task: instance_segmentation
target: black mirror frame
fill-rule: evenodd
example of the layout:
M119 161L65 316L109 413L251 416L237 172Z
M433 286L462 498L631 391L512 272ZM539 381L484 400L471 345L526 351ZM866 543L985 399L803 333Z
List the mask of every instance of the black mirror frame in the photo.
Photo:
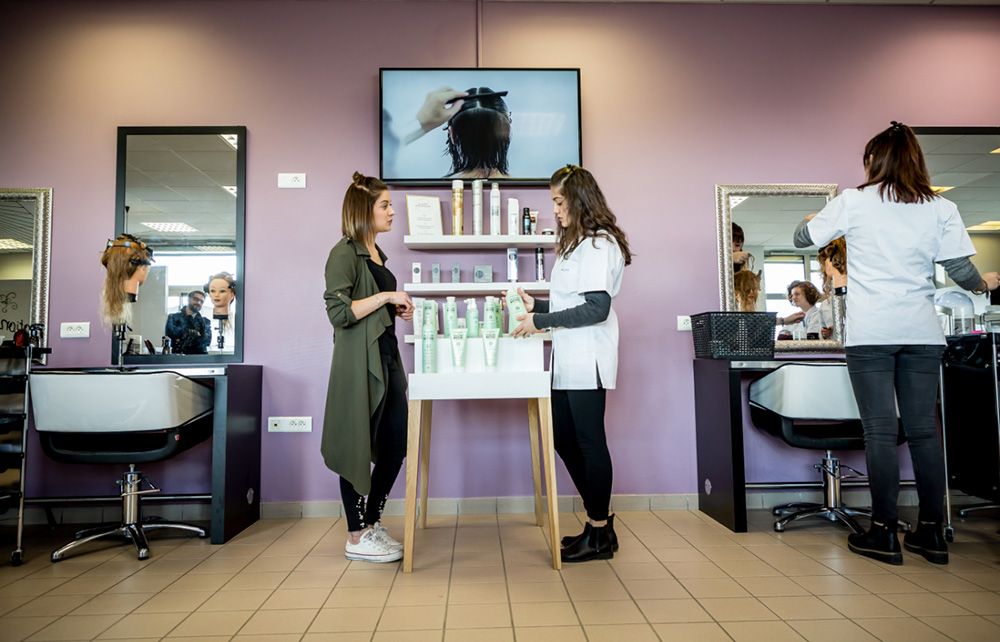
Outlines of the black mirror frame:
M179 355L124 355L124 365L204 364L219 363L242 363L244 351L244 306L246 289L242 285L244 281L246 166L247 127L243 126L170 126L164 127L119 127L117 141L115 231L115 237L125 231L125 205L127 136L132 135L197 135L201 134L234 135L238 136L237 155L236 233L237 272L241 285L236 302L236 316L234 332L235 341L234 352L229 354ZM111 350L111 364L117 364L119 351L118 340L112 335Z

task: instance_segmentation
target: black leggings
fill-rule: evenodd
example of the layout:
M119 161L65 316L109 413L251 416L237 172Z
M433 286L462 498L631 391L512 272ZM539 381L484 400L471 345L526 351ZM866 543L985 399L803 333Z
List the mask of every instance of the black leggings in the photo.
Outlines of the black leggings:
M612 463L607 444L604 423L606 399L606 390L601 388L594 390L552 390L551 394L554 441L554 448L562 459L583 501L587 516L594 521L601 521L608 518L612 483Z
M356 492L352 484L345 477L340 477L340 489L349 531L356 532L379 521L389 494L401 468L406 452L407 418L407 403L405 395L405 379L393 356L382 354L381 358L386 391L382 401L371 418L372 458L376 462L372 472L370 492L367 500Z

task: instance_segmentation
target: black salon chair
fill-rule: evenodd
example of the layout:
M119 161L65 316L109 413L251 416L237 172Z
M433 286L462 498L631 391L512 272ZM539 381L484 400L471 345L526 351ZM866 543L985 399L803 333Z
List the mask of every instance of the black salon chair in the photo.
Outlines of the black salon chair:
M864 478L861 473L841 463L832 451L849 450L864 450L863 428L845 364L790 364L782 366L758 380L751 382L749 390L749 404L754 425L794 447L825 451L822 463L814 465L822 474L824 503L792 503L774 507L773 514L778 517L788 511L796 511L774 522L774 530L781 533L790 522L812 516L820 516L833 521L840 520L857 533L865 532L854 517L871 517L871 511L845 506L841 497L841 481L846 478ZM906 531L910 526L900 519L900 526ZM842 468L851 471L852 475L842 474ZM901 430L899 444L905 441Z
M157 529L177 529L192 532L204 539L210 533L204 528L188 523L142 518L141 496L159 491L135 465L169 459L208 439L212 435L213 423L212 391L207 386L173 373L110 373L106 376L127 377L118 381L127 386L137 382L132 378L156 375L175 376L178 387L182 384L189 388L176 403L180 407L161 413L160 408L146 409L127 408L123 414L126 421L138 424L135 430L94 430L93 422L84 421L79 425L66 415L65 408L74 408L82 393L76 387L64 385L73 381L74 372L31 374L32 402L36 427L43 451L55 461L77 464L127 464L129 469L117 483L121 488L122 518L120 523L103 525L78 531L73 540L51 553L52 562L61 561L67 553L87 543L106 537L121 537L132 541L141 560L151 556L146 531ZM141 395L129 396L140 404ZM149 486L146 490L140 488L144 482ZM108 423L118 423L116 417Z

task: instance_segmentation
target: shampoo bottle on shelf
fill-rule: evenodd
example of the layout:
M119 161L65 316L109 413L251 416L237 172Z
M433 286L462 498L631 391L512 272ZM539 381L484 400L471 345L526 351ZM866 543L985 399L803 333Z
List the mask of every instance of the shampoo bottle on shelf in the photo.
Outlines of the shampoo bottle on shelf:
M521 225L520 213L518 199L514 198L508 198L508 235L519 235L519 232Z
M446 338L451 336L451 330L457 328L457 304L454 296L448 296L444 305L444 335Z
M437 337L433 324L425 322L423 325L421 337L422 363L422 373L436 373L436 349Z
M527 314L526 307L521 296L517 291L517 284L515 283L507 290L506 301L508 309L508 331L509 333L521 323L516 317Z
M482 235L483 231L483 181L479 179L473 181L472 194L473 198L472 203L472 209L473 235Z
M498 183L493 182L490 192L490 235L502 235L501 224L501 197Z
M475 338L479 337L479 322L478 307L474 298L465 299L466 307L466 311L465 320L469 338Z

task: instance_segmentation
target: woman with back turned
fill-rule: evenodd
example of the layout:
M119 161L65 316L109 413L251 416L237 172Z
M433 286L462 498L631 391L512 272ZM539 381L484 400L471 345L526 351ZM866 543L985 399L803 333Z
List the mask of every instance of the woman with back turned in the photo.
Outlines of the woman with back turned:
M894 565L904 563L897 533L899 475L897 451L897 405L913 463L919 499L919 524L905 538L902 546L936 564L947 564L948 554L942 531L945 487L944 459L936 428L936 410L939 369L945 341L933 304L935 262L942 265L956 284L979 293L998 288L1000 278L995 271L981 276L968 258L976 253L956 206L933 191L918 140L910 128L893 121L892 126L868 141L862 158L867 180L856 189L847 189L818 213L801 222L795 233L795 246L824 245L840 236L847 237L847 293L846 360L864 428L866 458L872 499L872 524L867 532L850 534L847 543L852 552Z

